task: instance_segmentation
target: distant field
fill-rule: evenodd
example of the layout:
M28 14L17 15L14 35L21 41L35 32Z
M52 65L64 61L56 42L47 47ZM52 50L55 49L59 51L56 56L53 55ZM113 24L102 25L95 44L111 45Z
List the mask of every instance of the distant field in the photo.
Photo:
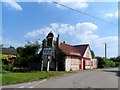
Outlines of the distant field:
M61 74L71 73L69 72L64 72L52 71L47 73L42 71L43 72L38 71L40 72L34 72L20 73L15 73L7 72L9 73L0 74L1 76L2 74L2 83L3 85L8 84L12 84L25 82L38 80L47 78L52 76L63 75Z

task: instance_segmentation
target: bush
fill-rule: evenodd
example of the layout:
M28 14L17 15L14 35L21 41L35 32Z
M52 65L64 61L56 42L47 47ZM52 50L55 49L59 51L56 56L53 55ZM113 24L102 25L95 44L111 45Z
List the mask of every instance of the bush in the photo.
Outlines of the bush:
M2 69L6 71L10 71L12 69L12 65L10 64L7 65L3 63L2 65Z
M119 67L120 66L120 62L115 62L115 67Z
M109 67L115 67L116 66L115 62L111 61L109 61Z
M98 68L103 68L116 67L120 65L120 63L116 63L106 58L98 57L96 57L98 61Z
M37 41L35 42L31 43L33 42L29 42L23 47L18 47L17 50L18 54L17 57L17 61L15 65L17 67L21 67L28 68L29 67L29 63L32 62L36 62L37 64L40 60L38 59L41 57L38 57L38 52L40 48L40 46L38 42Z
M24 67L19 68L15 67L17 68L14 67L12 71L13 72L29 72L29 69L27 68L22 68Z
M97 57L96 56L98 63L97 67L100 68L104 68L104 66L105 62L103 61L102 57Z
M109 60L107 58L103 58L104 63L103 66L104 68L108 68L109 66Z

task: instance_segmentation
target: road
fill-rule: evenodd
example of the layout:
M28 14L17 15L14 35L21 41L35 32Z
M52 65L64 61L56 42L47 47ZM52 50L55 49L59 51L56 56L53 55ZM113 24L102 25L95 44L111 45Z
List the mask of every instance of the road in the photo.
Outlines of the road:
M118 73L118 69L116 68L112 69L108 69L100 70L86 70L75 73L67 74L61 76L57 76L42 80L38 81L24 83L12 85L3 86L2 88L118 88L118 77L119 77L117 73Z

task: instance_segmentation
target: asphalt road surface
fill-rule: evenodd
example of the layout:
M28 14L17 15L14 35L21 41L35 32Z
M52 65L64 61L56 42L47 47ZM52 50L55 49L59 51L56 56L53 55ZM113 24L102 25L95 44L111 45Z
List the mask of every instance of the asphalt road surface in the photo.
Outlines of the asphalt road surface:
M118 88L118 77L119 77L118 73L118 69L116 68L112 69L108 69L100 70L86 70L75 73L67 74L61 76L57 76L46 79L43 80L30 82L18 84L3 86L1 87L4 88Z

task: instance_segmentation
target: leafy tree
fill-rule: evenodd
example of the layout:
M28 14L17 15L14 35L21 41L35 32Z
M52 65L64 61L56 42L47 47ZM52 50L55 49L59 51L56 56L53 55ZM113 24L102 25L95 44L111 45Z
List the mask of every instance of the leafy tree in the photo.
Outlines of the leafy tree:
M95 52L94 54L93 50L91 50L92 58L96 57L95 56Z
M120 66L120 62L115 62L115 66L118 67Z
M116 63L111 60L110 60L106 58L100 57L96 57L98 61L98 68L105 68L112 67L116 67ZM118 63L117 64L118 66Z
M11 48L16 49L12 46L11 46L7 48Z
M109 61L109 67L116 67L116 66L115 62L114 62L110 60Z
M113 57L109 59L114 62L115 62L115 66L118 67L120 66L120 56L116 57Z
M3 48L3 44L0 44L0 48Z
M105 62L102 57L96 57L98 62L98 63L97 67L100 68L104 68L104 66L102 66L106 63Z
M3 44L0 44L0 55L2 52Z
M18 53L17 60L17 64L15 65L22 67L28 67L31 61L32 62L37 62L39 58L38 57L38 52L40 48L40 46L38 42L37 41L33 43L29 42L23 47L18 47L17 49Z
M120 62L120 56L119 55L116 59L116 62Z
M47 40L45 39L41 42L43 42L42 46L44 49L47 45Z
M112 60L114 62L120 62L120 56L116 57L113 57L109 59Z

